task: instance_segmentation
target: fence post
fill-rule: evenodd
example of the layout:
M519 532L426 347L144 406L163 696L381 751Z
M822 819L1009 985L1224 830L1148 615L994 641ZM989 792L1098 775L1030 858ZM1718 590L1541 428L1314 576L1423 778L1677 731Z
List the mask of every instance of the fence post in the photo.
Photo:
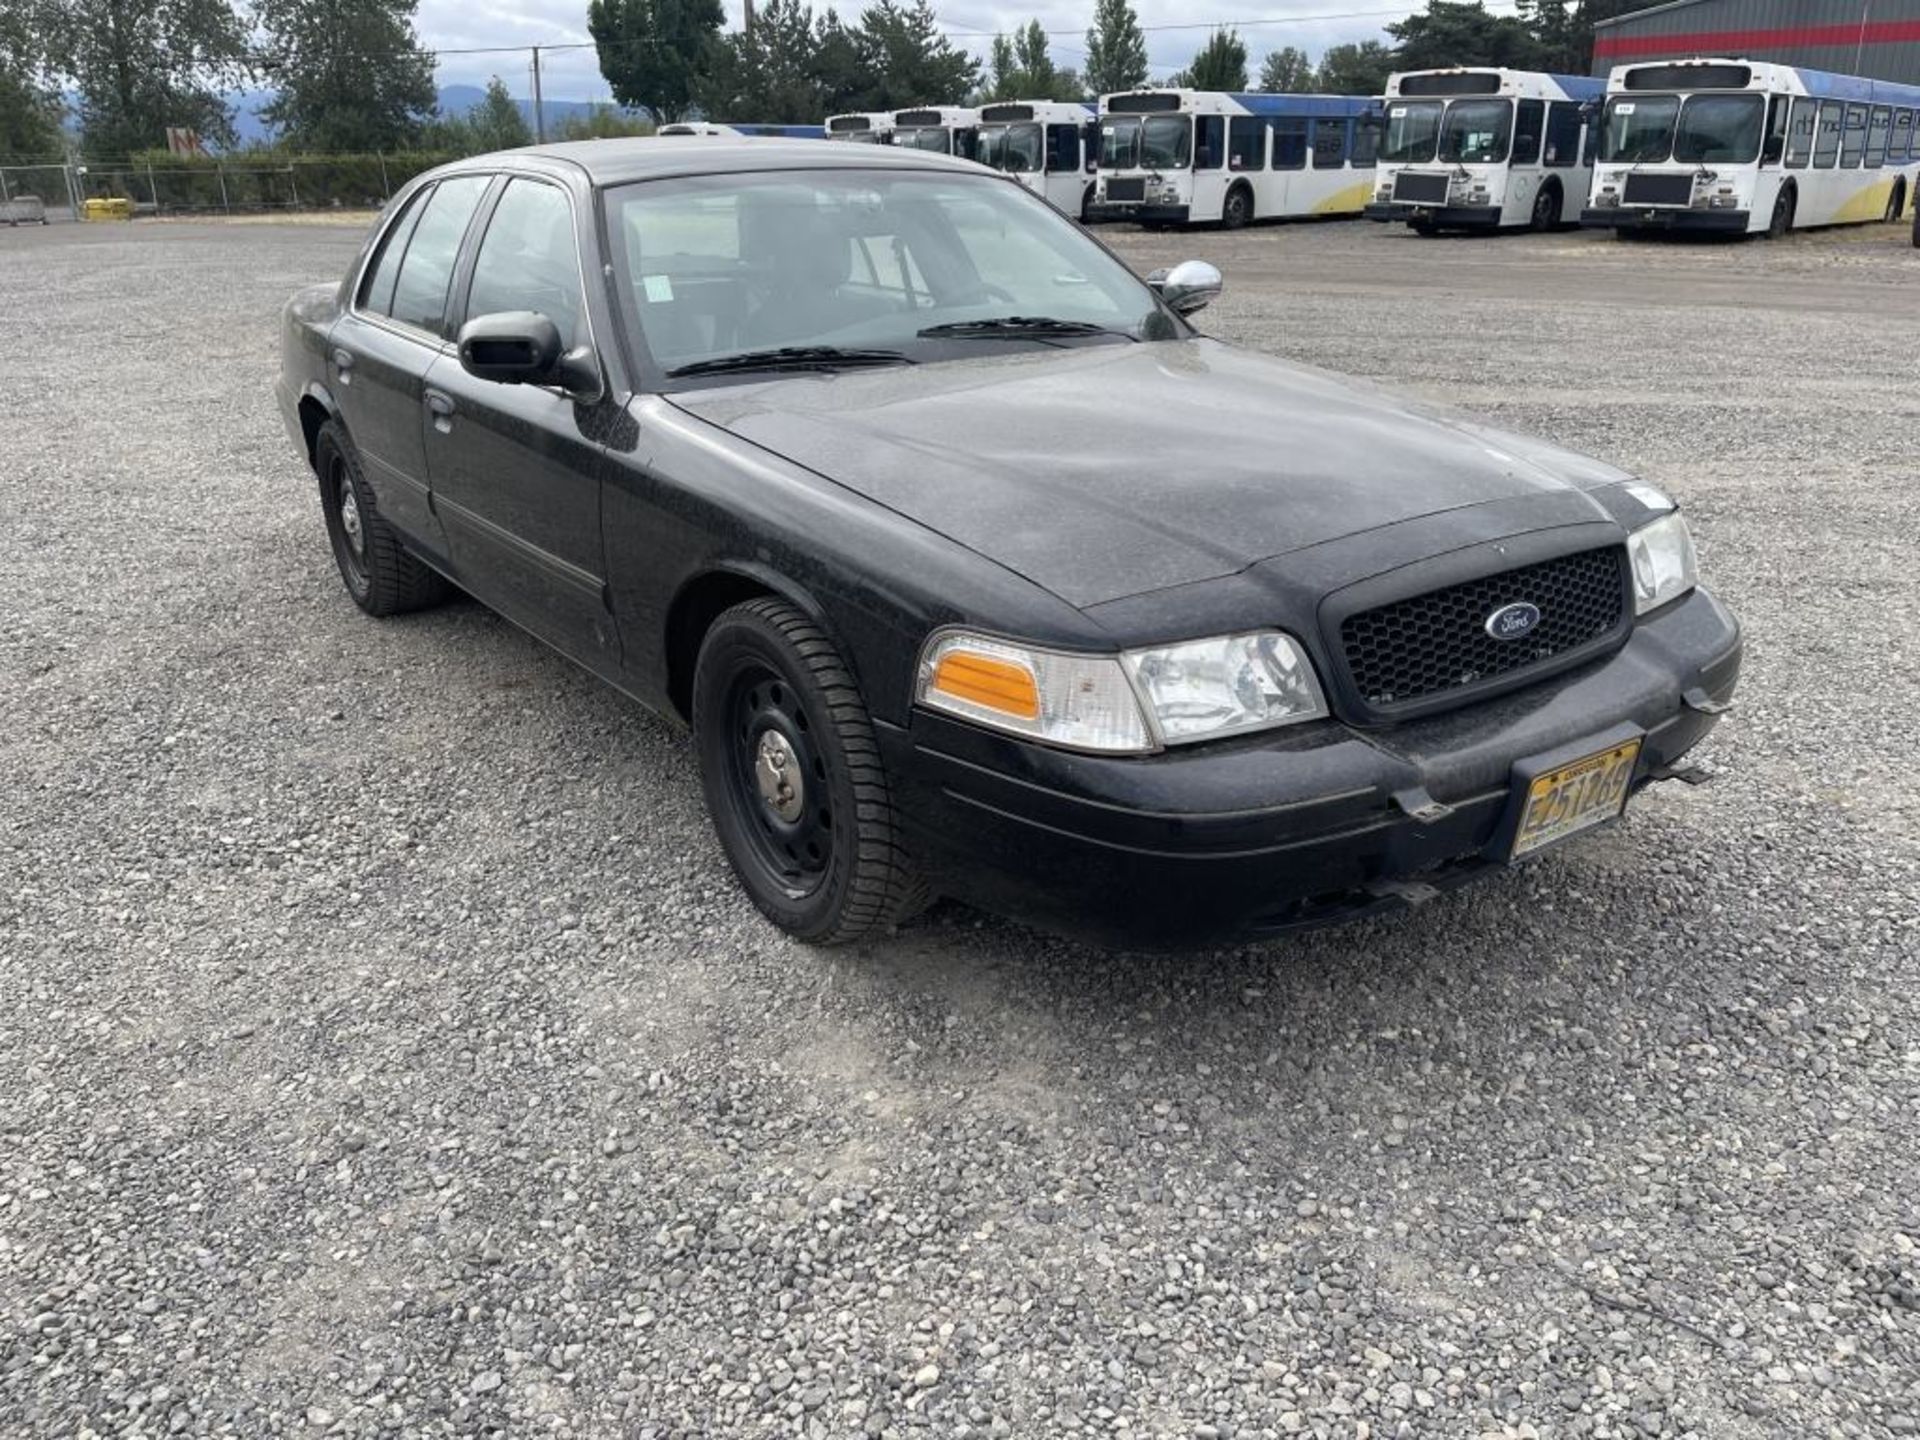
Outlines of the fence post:
M0 166L0 207L10 207L10 198L5 175L5 168Z
M294 164L290 160L287 170L293 200L292 208L298 209L301 203L299 198Z
M379 153L378 157L382 179L382 199L383 203L391 198L391 188L383 153Z
M157 186L153 164L150 159L147 168L147 177L149 182L150 197L157 218L162 211L158 197Z

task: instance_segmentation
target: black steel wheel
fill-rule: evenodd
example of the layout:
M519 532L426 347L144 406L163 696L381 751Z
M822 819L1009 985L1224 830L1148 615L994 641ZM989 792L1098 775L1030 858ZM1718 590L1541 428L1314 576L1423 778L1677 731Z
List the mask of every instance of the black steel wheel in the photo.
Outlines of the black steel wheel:
M1229 190L1224 202L1221 220L1222 227L1230 230L1244 227L1253 217L1253 207L1251 193L1245 186L1237 186Z
M1534 202L1530 219L1530 229L1535 232L1546 232L1554 229L1560 224L1562 199L1558 187L1550 183L1542 186Z
M358 459L336 420L322 424L315 442L314 461L323 513L334 558L349 595L362 610L371 615L385 616L426 607L445 599L449 588L446 580L407 551L398 536L379 513L374 494L362 474Z
M1768 239L1777 240L1785 237L1791 231L1794 213L1795 203L1793 191L1783 188L1776 198L1766 233Z
M850 674L820 629L794 605L771 597L738 604L718 617L702 642L693 684L693 727L708 808L723 848L748 897L773 922L805 942L831 944L860 940L900 922L924 906L928 897L905 850L871 722Z

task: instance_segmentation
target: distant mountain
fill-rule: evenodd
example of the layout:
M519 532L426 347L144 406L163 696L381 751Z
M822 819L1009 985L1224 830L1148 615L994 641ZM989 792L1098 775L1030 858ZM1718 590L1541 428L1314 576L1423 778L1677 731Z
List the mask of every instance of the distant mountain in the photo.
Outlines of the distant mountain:
M262 90L233 93L228 98L234 106L234 121L240 144L247 144L271 140L273 134L258 113L273 100L275 92ZM438 90L438 107L442 113L451 116L463 115L484 100L484 87L469 85L451 85ZM556 129L566 118L590 114L599 102L549 98L543 100L543 112L549 130ZM530 99L516 102L531 129L533 122L533 109Z

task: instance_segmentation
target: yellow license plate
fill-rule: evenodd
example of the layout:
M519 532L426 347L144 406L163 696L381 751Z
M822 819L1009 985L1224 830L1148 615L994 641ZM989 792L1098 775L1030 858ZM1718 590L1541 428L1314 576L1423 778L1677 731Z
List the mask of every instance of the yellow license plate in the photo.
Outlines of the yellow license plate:
M1516 860L1617 817L1624 809L1641 742L1636 738L1539 775L1531 781L1510 856Z

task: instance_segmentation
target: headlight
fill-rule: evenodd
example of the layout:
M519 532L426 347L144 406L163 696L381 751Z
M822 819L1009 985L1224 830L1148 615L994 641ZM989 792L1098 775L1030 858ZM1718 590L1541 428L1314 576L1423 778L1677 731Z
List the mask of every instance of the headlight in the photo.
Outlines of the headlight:
M959 631L936 636L921 655L915 693L919 703L997 729L1076 749L1121 754L1149 753L1170 744L1190 743L1318 718L1329 712L1309 659L1295 641L1280 632L1263 631L1110 655L1056 652Z
M1645 614L1692 590L1697 584L1697 559L1688 526L1679 511L1673 511L1631 532L1628 544L1635 589L1636 614Z

